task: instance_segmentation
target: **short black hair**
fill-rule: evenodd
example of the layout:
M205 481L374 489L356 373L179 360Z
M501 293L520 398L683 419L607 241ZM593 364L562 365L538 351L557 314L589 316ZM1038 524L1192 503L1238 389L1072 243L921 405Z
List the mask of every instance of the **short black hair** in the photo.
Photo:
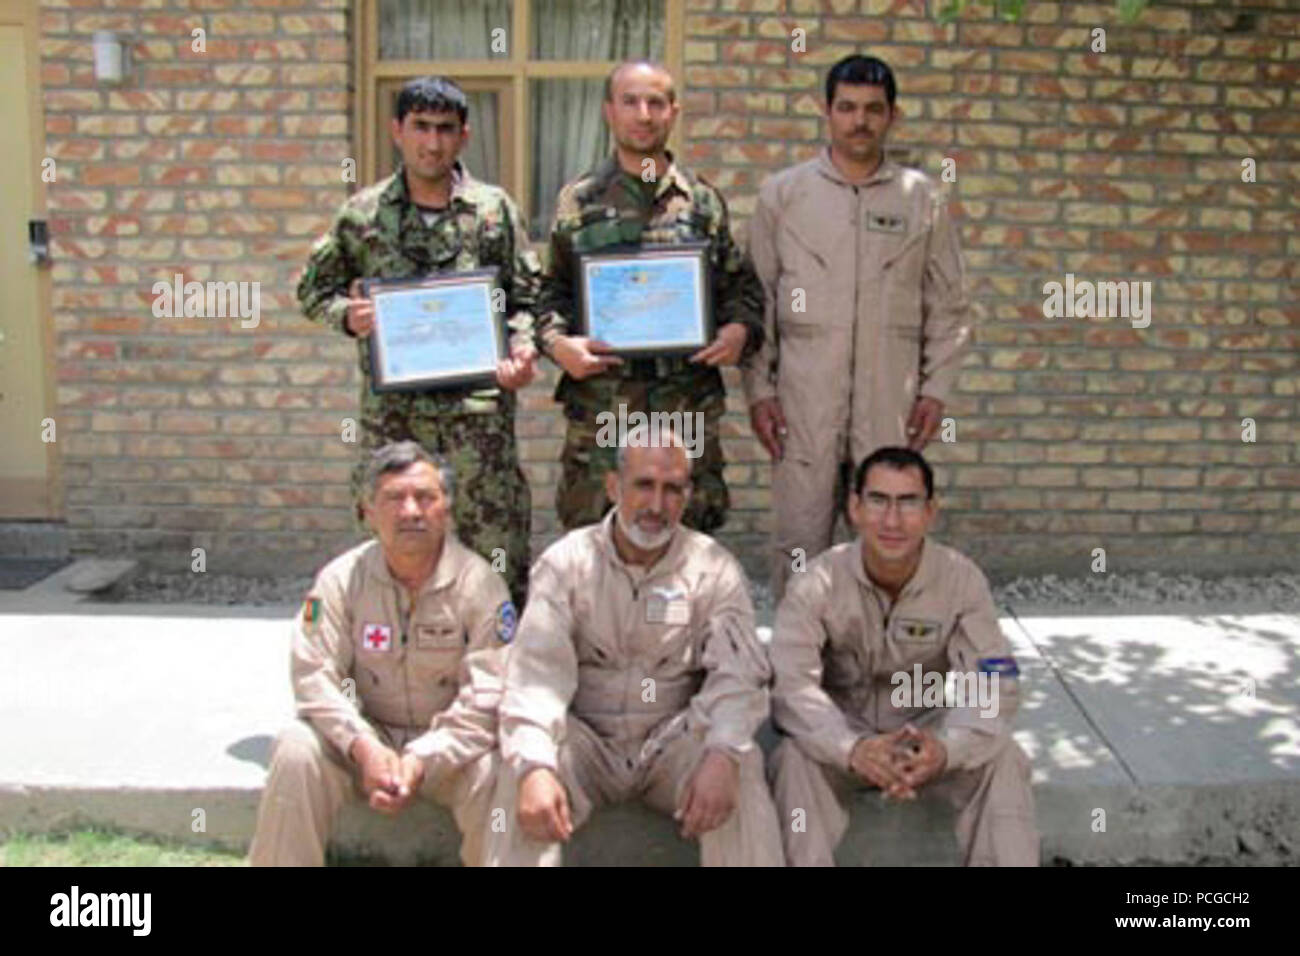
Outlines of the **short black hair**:
M934 494L934 480L932 468L920 453L901 446L882 446L864 458L857 468L854 478L854 492L861 497L869 470L877 464L887 465L898 470L913 467L918 468L922 474L927 500L932 499Z
M833 104L835 91L840 82L856 85L883 85L888 103L892 110L895 103L897 89L894 76L889 66L879 58L855 54L844 57L832 66L827 75L825 83L826 102L828 107Z
M409 112L454 112L458 117L462 126L466 123L468 115L468 101L462 89L451 79L441 76L430 76L411 80L402 87L398 95L395 108L395 118L400 125Z

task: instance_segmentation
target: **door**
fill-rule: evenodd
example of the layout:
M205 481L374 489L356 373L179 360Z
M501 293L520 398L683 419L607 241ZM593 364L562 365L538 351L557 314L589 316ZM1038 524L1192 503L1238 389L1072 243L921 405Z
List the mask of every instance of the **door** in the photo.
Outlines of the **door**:
M57 517L62 505L57 487L57 421L52 441L44 420L53 418L52 330L49 321L49 274L29 261L28 220L45 218L40 147L43 143L37 46L37 0L19 0L0 7L0 129L5 130L5 148L0 150L0 289L5 290L0 297L0 519L48 519Z

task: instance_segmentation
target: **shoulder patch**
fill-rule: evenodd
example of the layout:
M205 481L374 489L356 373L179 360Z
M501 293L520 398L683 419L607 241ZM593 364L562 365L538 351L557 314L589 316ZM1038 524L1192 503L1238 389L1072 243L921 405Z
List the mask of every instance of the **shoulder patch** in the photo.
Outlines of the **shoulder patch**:
M989 657L977 659L977 670L981 672L995 673L1008 678L1019 676L1018 664L1014 657Z
M517 626L517 613L512 601L503 601L497 611L497 636L502 643L509 644L514 638Z
M304 600L300 616L303 629L309 633L314 633L318 630L322 615L320 598L309 594Z

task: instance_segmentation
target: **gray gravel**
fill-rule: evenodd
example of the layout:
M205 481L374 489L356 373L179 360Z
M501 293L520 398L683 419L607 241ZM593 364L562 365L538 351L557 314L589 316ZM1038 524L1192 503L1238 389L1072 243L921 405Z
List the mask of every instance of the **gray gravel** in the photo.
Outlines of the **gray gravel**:
M1203 577L1188 574L1168 575L1154 572L1124 574L1112 573L1073 578L1062 578L1052 575L1030 578L1020 577L992 589L999 607L1014 609L1019 614L1035 611L1078 611L1117 613L1132 611L1152 612L1157 611L1177 612L1197 609L1240 612L1264 610L1300 611L1300 574L1279 572L1267 575Z
M1263 610L1300 612L1300 574L1292 573L1211 578L1148 572L1129 574L1112 573L1065 579L1054 575L1015 579L992 590L998 607L1024 613L1070 612L1106 613L1208 610L1245 612ZM149 603L192 603L216 605L294 605L300 601L312 582L309 576L271 578L202 573L168 573L146 570L112 592L106 600ZM751 581L758 621L768 623L773 615L771 595L765 582Z
M147 571L139 574L100 598L107 601L136 603L275 606L300 604L312 583L312 577L255 577L208 573L179 573Z

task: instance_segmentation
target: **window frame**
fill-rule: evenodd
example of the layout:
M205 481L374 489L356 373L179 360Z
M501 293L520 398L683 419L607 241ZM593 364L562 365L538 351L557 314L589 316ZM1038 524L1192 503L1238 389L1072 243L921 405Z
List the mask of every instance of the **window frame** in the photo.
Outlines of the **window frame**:
M509 192L525 215L532 207L532 178L528 145L531 141L531 112L528 99L530 81L537 79L563 79L604 78L616 61L530 60L532 0L512 0L510 57L490 60L379 60L378 0L354 0L354 150L358 156L358 182L369 185L377 180L382 138L389 132L380 128L381 107L379 96L381 85L429 74L439 74L483 88L498 90L501 144L501 185ZM677 83L678 102L684 98L684 0L665 0L664 63ZM682 125L679 121L670 137L669 148L680 154Z

